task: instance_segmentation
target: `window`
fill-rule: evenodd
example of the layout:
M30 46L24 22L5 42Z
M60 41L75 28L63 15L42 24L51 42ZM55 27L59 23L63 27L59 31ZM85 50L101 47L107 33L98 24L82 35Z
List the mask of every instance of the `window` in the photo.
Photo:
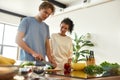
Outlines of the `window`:
M2 44L2 39L3 35L4 25L2 24L0 24L0 44Z
M17 47L13 47L5 46L3 48L3 56L8 57L14 59L18 58L17 57Z
M14 59L17 59L18 52L17 54L18 50L18 47L16 43L15 44L15 39L17 31L17 26L10 25L6 24L0 23L0 54L6 57Z
M3 35L4 25L2 24L0 24L0 54L2 54L2 45L3 41L2 43Z
M17 46L15 42L15 39L17 31L17 27L9 25L5 25L4 38L3 44L6 45L8 45Z

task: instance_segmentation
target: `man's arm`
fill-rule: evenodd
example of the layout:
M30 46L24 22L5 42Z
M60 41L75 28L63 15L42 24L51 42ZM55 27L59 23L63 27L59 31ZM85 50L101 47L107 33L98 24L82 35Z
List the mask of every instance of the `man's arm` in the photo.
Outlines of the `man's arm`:
M38 54L34 51L23 41L24 33L22 32L18 32L16 38L16 43L23 49L27 52L31 54L34 58L40 60L44 58L39 54Z

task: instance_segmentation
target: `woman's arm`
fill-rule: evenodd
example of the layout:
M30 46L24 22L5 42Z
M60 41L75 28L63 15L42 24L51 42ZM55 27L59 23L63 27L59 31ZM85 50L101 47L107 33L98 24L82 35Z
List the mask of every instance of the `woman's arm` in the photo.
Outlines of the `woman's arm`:
M55 68L57 65L53 57L52 56L51 50L50 47L50 42L48 38L46 41L46 51L48 59L54 66Z

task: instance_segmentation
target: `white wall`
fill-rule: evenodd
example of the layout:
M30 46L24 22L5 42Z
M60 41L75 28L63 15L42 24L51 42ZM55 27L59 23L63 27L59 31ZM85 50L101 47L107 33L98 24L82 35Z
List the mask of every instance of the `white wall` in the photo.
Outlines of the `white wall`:
M95 43L95 47L93 48L91 48L95 51L95 55L97 63L97 64L101 63L103 61L117 62L120 63L120 29L120 0L115 0L104 4L103 4L92 7L82 9L78 9L73 11L64 13L57 15L52 16L47 20L46 21L50 26L50 30L51 34L55 32L59 32L59 27L61 20L62 20L66 17L70 17L74 22L75 26L74 32L77 32L79 36L87 33L91 33L92 38L90 39ZM20 21L20 19L19 17L11 16L7 14L0 13L0 22L10 23L11 24L18 25Z
M115 62L116 62L120 63L120 31L120 0L113 0L113 1L99 5L82 9L71 11L73 12L68 12L57 15L55 15L50 18L46 21L49 24L50 28L51 35L53 32L57 32L59 31L59 27L61 20L62 20L66 17L70 17L74 22L75 26L74 32L77 32L78 35L86 34L87 33L91 33L92 38L90 39L95 43L95 47L92 49L95 51L95 55L97 63L98 64L104 61Z

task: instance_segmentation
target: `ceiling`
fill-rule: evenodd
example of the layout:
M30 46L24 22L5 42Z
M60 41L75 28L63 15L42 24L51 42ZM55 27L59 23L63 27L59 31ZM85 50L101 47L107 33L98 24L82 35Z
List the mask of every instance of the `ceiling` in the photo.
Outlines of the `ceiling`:
M56 12L60 12L61 10L72 7L72 6L79 5L85 1L90 1L88 0L0 0L0 12L9 13L10 14L14 14L18 16L33 16L37 14L38 12L38 8L41 3L41 2L46 1L48 1L54 4L56 8ZM89 0L91 1L93 0Z
M46 1L44 0L0 0L0 12L8 12L9 13L10 12L19 14L25 16L23 15L28 16L32 16L37 14L38 12L38 8L42 1ZM47 0L51 2L52 1L52 2L55 1L58 3L59 3L66 6L66 8L71 6L77 3L78 2L82 1L81 0ZM55 2L56 11L56 12L61 10L62 9L64 8L58 5L60 4L57 4L57 6Z

